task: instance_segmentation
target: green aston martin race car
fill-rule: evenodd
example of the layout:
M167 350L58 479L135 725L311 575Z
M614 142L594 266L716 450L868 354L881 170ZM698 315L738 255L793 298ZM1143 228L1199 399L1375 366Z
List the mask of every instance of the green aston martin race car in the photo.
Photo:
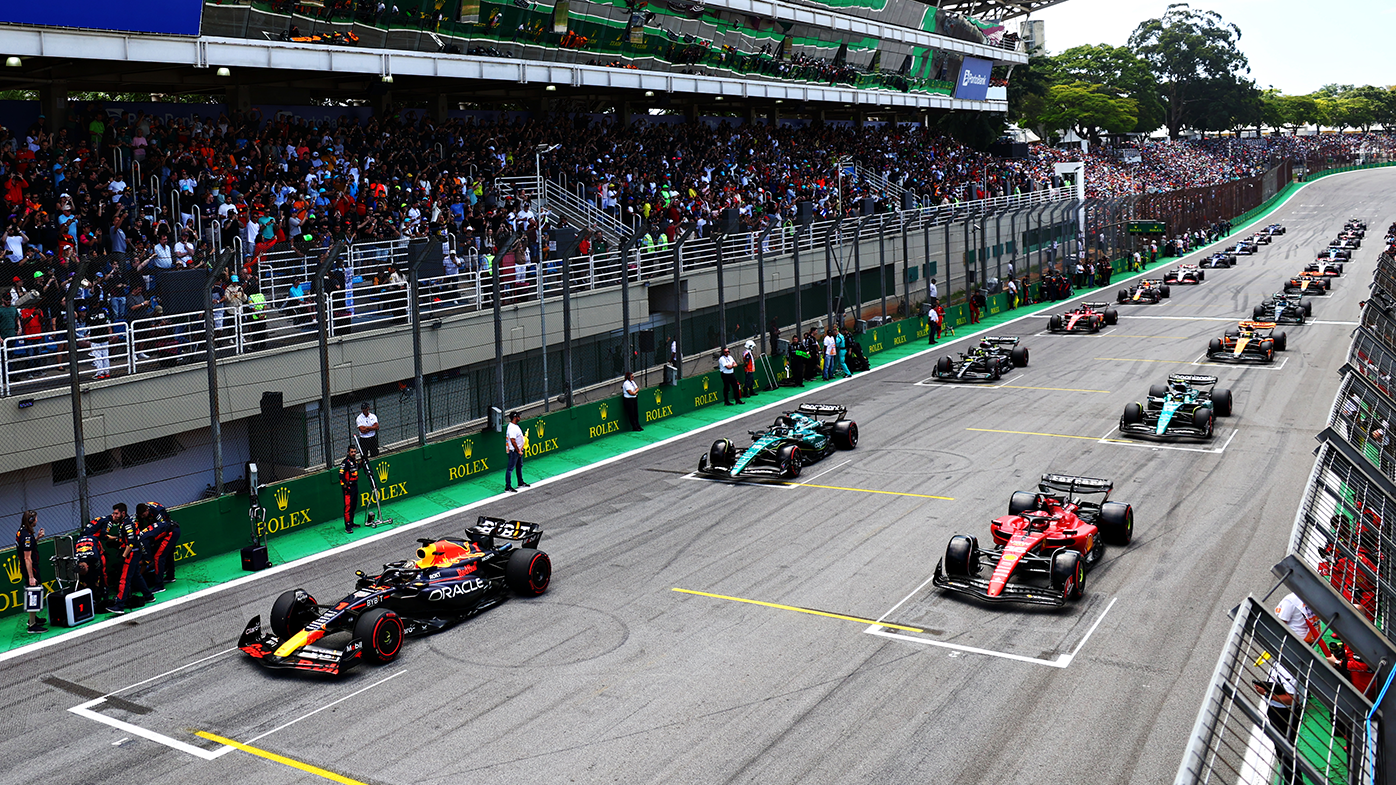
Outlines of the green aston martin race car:
M792 479L799 476L802 465L819 460L838 449L850 450L857 446L858 428L856 422L846 419L846 406L806 403L779 416L771 427L763 431L748 431L754 442L744 450L738 450L730 439L720 439L714 442L707 453L700 457L698 471L709 476L728 478L765 478Z
M1148 436L1177 436L1201 438L1212 438L1214 431L1214 421L1216 416L1229 416L1232 411L1232 395L1228 389L1214 388L1218 380L1215 376L1184 374L1171 374L1166 384L1152 384L1145 403L1134 402L1126 405L1118 429L1125 435Z

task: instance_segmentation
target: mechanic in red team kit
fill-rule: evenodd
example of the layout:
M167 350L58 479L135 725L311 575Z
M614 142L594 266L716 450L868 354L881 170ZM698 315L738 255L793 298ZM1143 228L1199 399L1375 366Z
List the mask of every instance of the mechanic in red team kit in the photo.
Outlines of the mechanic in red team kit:
M154 502L137 504L136 520L149 560L149 565L154 577L150 584L153 591L158 592L163 591L164 585L175 581L174 558L176 547L180 540L180 527L170 516L166 507Z
M351 446L347 450L346 457L339 469L339 480L344 496L344 521L346 533L351 533L356 527L353 521L358 506L358 473L359 469L358 452L355 447Z
M110 608L111 613L122 614L127 612L129 604L138 591L140 603L155 601L145 582L142 573L145 560L145 554L137 523L127 515L127 506L123 503L114 504L111 519L116 528L115 533L108 529L108 534L112 534L117 538L122 560L115 589L116 597L114 604Z

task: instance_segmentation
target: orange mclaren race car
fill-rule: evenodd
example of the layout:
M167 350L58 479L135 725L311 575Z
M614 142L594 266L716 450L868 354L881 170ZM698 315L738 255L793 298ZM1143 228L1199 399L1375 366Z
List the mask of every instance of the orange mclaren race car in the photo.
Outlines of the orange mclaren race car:
M1275 352L1285 350L1287 346L1287 336L1285 332L1275 330L1276 324L1272 322L1240 321L1237 327L1227 329L1222 337L1211 339L1207 353L1208 360L1235 361L1239 362L1250 361L1268 363L1273 361Z

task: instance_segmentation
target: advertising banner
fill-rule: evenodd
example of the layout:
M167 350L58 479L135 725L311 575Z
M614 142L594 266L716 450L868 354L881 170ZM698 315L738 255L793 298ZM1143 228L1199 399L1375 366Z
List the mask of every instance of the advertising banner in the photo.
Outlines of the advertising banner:
M56 5L41 3L8 3L0 13L0 23L68 27L127 32L195 36L199 34L203 0L144 0L138 3L93 2L93 0L75 0L73 2Z
M971 57L964 57L961 69L954 94L954 98L963 100L976 101L982 101L986 99L993 64L989 61Z

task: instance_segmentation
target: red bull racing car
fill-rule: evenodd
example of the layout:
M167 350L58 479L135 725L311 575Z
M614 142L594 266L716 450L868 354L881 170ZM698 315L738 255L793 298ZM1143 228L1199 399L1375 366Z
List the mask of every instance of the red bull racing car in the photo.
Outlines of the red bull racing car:
M547 589L552 575L549 556L536 548L543 532L538 524L480 516L465 538L419 539L416 559L389 563L377 576L358 571L355 590L335 604L323 605L301 588L285 592L273 603L266 630L259 616L254 616L244 629L237 646L264 667L337 675L365 660L384 664L399 656L404 639L443 631L507 600L511 596L538 596Z
M1156 304L1162 300L1170 297L1170 286L1165 283L1163 279L1144 279L1132 288L1120 290L1117 296L1118 304L1133 303L1147 303Z
M1013 602L1057 606L1082 598L1086 573L1103 560L1106 544L1126 546L1132 541L1133 513L1131 505L1107 500L1114 486L1110 480L1047 473L1041 477L1038 493L1015 491L1010 499L1008 515L995 519L991 525L992 546L984 549L973 535L954 535L933 575L933 584L939 588L989 602Z
M1118 312L1104 302L1087 302L1074 309L1062 314L1054 314L1049 317L1048 328L1050 332L1097 332L1104 326L1118 324Z

